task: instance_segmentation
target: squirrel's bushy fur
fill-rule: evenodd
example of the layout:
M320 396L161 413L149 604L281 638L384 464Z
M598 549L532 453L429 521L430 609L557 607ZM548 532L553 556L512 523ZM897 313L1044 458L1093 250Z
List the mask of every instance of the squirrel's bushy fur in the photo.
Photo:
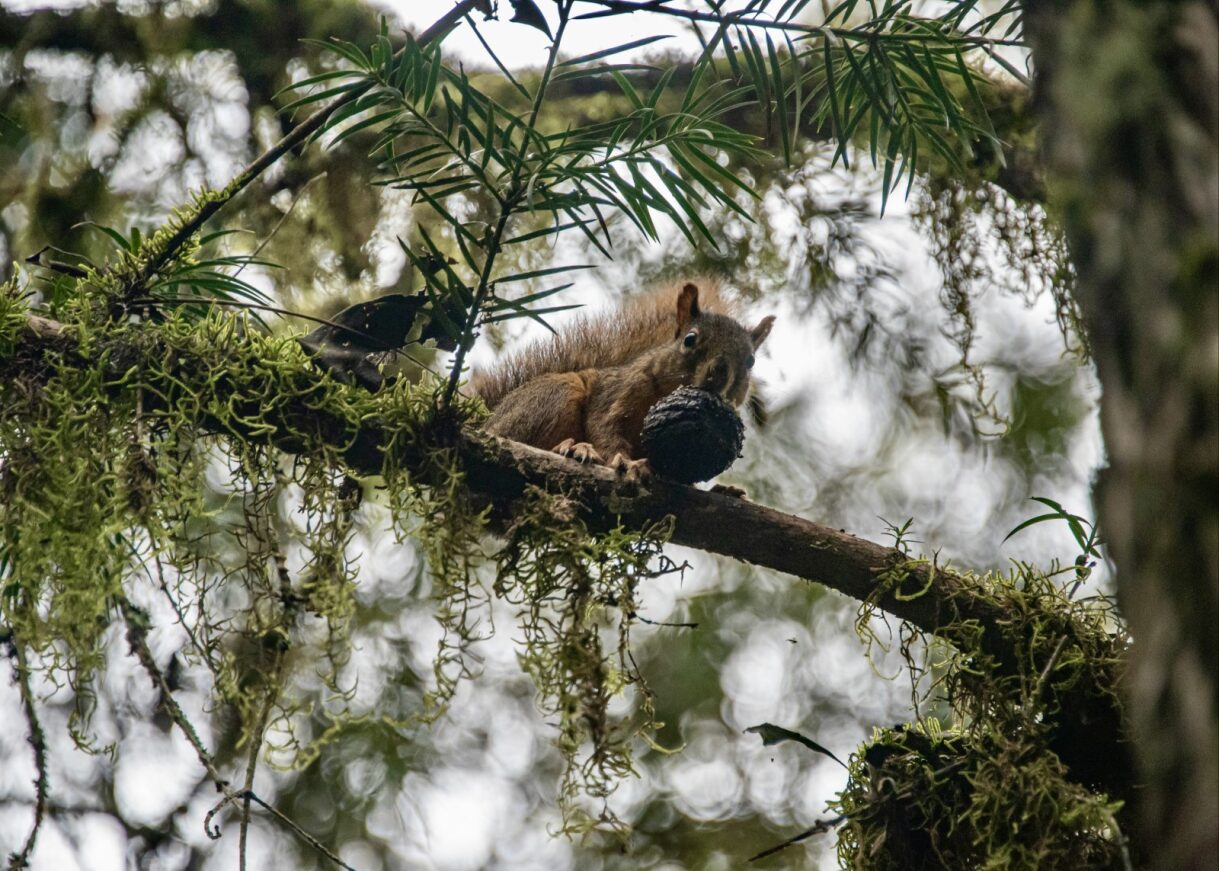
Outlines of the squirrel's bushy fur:
M658 288L606 313L582 317L562 332L510 356L489 371L476 373L471 384L493 413L485 428L488 432L585 461L607 462L621 471L645 470L640 434L646 413L658 401L684 385L706 390L738 407L747 397L755 351L769 333L774 317L766 317L750 331L735 320L714 282L703 280Z
M617 367L636 360L646 352L674 338L674 302L685 281L659 286L628 300L618 308L578 315L574 322L557 333L505 357L491 369L474 372L470 383L474 391L492 411L508 393L542 374ZM713 279L695 278L699 291L699 304L702 311L734 317L734 307L723 298L720 287Z

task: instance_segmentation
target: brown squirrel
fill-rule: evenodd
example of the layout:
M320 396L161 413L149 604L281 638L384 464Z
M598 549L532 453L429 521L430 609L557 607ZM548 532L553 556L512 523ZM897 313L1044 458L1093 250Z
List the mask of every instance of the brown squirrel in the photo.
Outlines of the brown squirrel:
M767 316L749 330L728 315L714 284L703 283L703 288L688 282L677 292L665 287L630 302L620 309L597 317L583 317L570 329L522 351L488 372L475 373L471 386L493 412L485 431L585 462L600 462L637 480L651 473L639 438L645 416L656 402L684 385L716 393L736 408L747 398L754 355L771 330L775 316Z

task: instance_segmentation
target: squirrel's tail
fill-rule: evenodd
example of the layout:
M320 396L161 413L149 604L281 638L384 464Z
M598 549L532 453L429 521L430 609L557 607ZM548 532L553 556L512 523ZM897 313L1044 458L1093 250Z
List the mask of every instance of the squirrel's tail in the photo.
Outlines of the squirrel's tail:
M626 302L619 308L581 316L557 334L504 357L488 370L474 372L470 383L474 391L492 409L511 391L540 375L619 366L635 360L648 351L673 339L677 324L677 300L680 289L692 281L682 280L657 287ZM718 283L712 279L700 278L693 281L699 287L699 306L703 311L731 314L730 308L720 295Z

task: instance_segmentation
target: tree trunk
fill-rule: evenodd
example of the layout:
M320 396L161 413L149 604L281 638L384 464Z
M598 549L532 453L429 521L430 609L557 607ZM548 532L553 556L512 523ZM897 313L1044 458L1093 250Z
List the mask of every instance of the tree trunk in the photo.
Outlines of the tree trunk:
M1144 786L1139 803L1142 858L1158 868L1214 868L1219 851L1219 700L1216 690L1219 649L1219 277L1219 27L1214 3L1053 2L1026 0L1026 25L1037 73L1037 107L1044 124L1052 198L1062 209L1103 390L1102 423L1110 460L1098 486L1099 514L1117 571L1119 596L1135 642L1129 704Z

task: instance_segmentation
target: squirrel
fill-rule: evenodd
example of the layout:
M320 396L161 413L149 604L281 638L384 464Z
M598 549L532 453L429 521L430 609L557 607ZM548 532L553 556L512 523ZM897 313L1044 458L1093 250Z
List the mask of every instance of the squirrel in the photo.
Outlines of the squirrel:
M555 452L583 463L597 462L637 481L650 475L640 436L645 416L656 402L684 385L707 390L738 408L748 396L755 353L771 330L775 316L764 317L750 330L733 318L714 284L686 283L674 294L675 287L663 287L601 316L581 318L568 330L523 350L487 372L475 372L470 385L493 412L484 429L489 433Z

